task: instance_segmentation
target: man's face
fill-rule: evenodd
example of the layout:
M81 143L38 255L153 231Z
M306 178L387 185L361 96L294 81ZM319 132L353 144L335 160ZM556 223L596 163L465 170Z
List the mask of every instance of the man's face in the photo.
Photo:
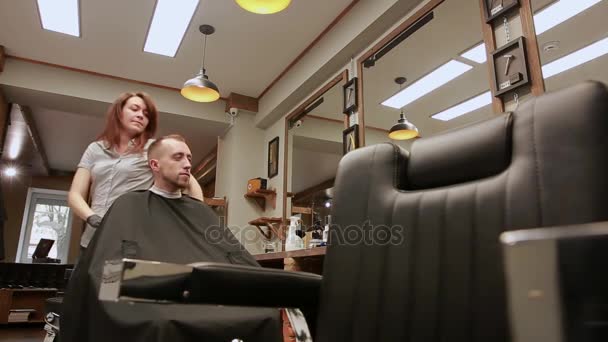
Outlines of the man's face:
M187 188L189 184L191 167L192 154L187 144L177 140L171 139L163 140L157 163L152 162L151 166L157 173L157 177L161 178L165 184L181 189Z

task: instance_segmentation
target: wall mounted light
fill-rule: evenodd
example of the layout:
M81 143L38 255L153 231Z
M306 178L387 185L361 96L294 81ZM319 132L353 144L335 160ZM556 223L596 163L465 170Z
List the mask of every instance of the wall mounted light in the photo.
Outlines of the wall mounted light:
M258 14L271 14L279 12L287 8L291 2L291 0L236 0L237 4L244 9L250 12Z
M198 30L205 36L202 61L200 70L195 77L185 82L181 90L181 95L190 100L197 102L213 102L220 98L219 88L212 82L211 82L206 74L205 64L206 46L207 36L213 34L215 31L214 27L210 25L201 25Z
M4 170L3 174L8 177L14 177L16 176L18 172L16 167L5 167Z
M418 136L418 128L413 124L406 119L402 108L401 110L400 117L395 125L392 126L389 132L389 138L395 140L405 140L414 138ZM397 77L394 82L397 83L401 89L402 85L406 82L406 77Z

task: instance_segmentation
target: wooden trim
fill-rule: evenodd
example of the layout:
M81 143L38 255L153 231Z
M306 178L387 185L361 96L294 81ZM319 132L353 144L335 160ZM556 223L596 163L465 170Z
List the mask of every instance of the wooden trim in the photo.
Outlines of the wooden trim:
M236 93L230 93L227 99L225 107L225 112L229 112L230 108L235 108L244 110L256 113L258 112L258 99L253 97L248 96Z
M329 179L311 187L299 192L294 195L292 200L293 202L297 202L311 195L312 195L318 191L329 188L333 186L335 182L335 178L331 178L333 179Z
M324 85L324 86L312 95L303 103L285 117L284 132L283 163L283 196L282 200L283 210L282 217L285 221L287 217L287 181L289 173L288 172L288 157L289 135L289 123L290 119L298 115L302 110L315 101L322 95L341 81L345 83L348 79L348 70L344 70L344 71ZM284 239L282 243L284 244Z
M50 173L50 168L47 156L38 131L35 124L34 119L31 113L31 109L27 106L21 104L21 112L25 122L32 136L33 144L34 148L38 151L42 160L45 173L48 176Z
M167 90L180 92L181 89L153 83L135 80L122 77L105 74L83 69L76 68L52 63L32 59L11 55L6 55L6 57L30 63L62 69L70 71L82 73L99 77L102 77L120 81L124 81L141 85L153 87ZM228 100L224 97L220 97L221 100L226 101Z
M360 1L358 0L353 0L323 31L291 62L265 89L264 89L257 99L261 99L286 73L290 70L312 49L333 27Z
M492 57L492 53L496 48L496 42L493 27L491 23L486 23L485 4L483 2L487 0L479 0L480 14L480 20L482 28L483 39L486 49L487 62L486 63L488 70L488 79L493 81L494 77L494 71L492 67L492 63L490 61ZM492 107L494 113L500 113L504 112L504 104L501 98L493 96L497 91L496 86L494 81L490 82L490 87L492 95Z
M372 47L357 60L359 98L358 111L359 135L360 143L361 147L365 146L365 124L364 101L363 62L364 61L371 56L376 53L400 34L418 21L432 11L445 0L430 0L424 7L407 19Z
M405 30L436 8L440 4L446 0L432 0L425 5L425 6L402 23L396 28L388 34L380 41L376 44L362 56L358 59L358 63L360 64L369 57L377 52Z
M523 34L527 38L525 39L529 77L531 86L531 91L534 96L539 96L545 92L545 86L542 74L542 68L535 29L531 4L531 0L520 0L521 5L519 11Z
M4 46L0 45L0 73L2 73L4 69L5 60L6 60L5 50Z
M333 119L319 116L313 115L307 115L304 117L311 118L312 118L325 121L336 123L342 123L343 125L344 121L343 120ZM345 114L344 116L346 116Z
M358 65L358 75L357 79L358 85L358 99L357 122L359 125L359 143L360 147L365 146L365 127L364 106L363 77L363 71L362 60ZM347 127L349 126L349 122L347 121L345 126Z
M287 121L297 115L303 110L318 99L320 97L330 89L341 81L346 81L348 77L348 71L344 69L344 71L332 79L316 92L312 95L303 103L291 112L286 118Z
M207 154L197 165L197 166L192 168L192 170L194 170L190 173L194 175L196 174L205 168L209 163L215 159L217 159L218 151L218 146L216 143L216 145L212 150L212 151Z
M321 256L325 255L326 251L326 247L325 246L321 247L310 248L292 251L278 252L272 253L258 254L253 256L257 261L276 260L282 260L286 258L303 258L317 256Z
M309 215L312 214L312 208L308 207L303 207L293 206L292 204L292 213L297 213Z

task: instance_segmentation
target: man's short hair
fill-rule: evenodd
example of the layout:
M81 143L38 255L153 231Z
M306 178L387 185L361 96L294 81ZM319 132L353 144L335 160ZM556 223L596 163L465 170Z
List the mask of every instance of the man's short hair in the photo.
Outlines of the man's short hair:
M156 156L160 150L162 146L162 142L166 140L175 140L180 141L186 143L186 139L182 136L178 134L171 134L159 138L154 141L148 148L148 160L149 160L158 156Z

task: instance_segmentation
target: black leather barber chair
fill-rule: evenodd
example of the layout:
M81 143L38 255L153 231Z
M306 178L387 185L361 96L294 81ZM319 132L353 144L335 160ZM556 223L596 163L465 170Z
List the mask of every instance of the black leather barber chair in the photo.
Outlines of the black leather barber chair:
M311 314L307 319L316 341L480 341L514 341L509 325L507 290L500 237L503 232L530 228L561 229L575 234L585 231L584 223L608 221L608 91L602 83L588 82L530 100L511 113L440 135L415 141L409 152L390 144L375 145L351 152L341 160L334 188L333 224L322 278L284 271L205 263L184 270L185 279L173 284L146 278L144 283L125 281L114 289L114 297L165 299L183 302L263 306L302 307ZM530 298L544 293L529 292Z

